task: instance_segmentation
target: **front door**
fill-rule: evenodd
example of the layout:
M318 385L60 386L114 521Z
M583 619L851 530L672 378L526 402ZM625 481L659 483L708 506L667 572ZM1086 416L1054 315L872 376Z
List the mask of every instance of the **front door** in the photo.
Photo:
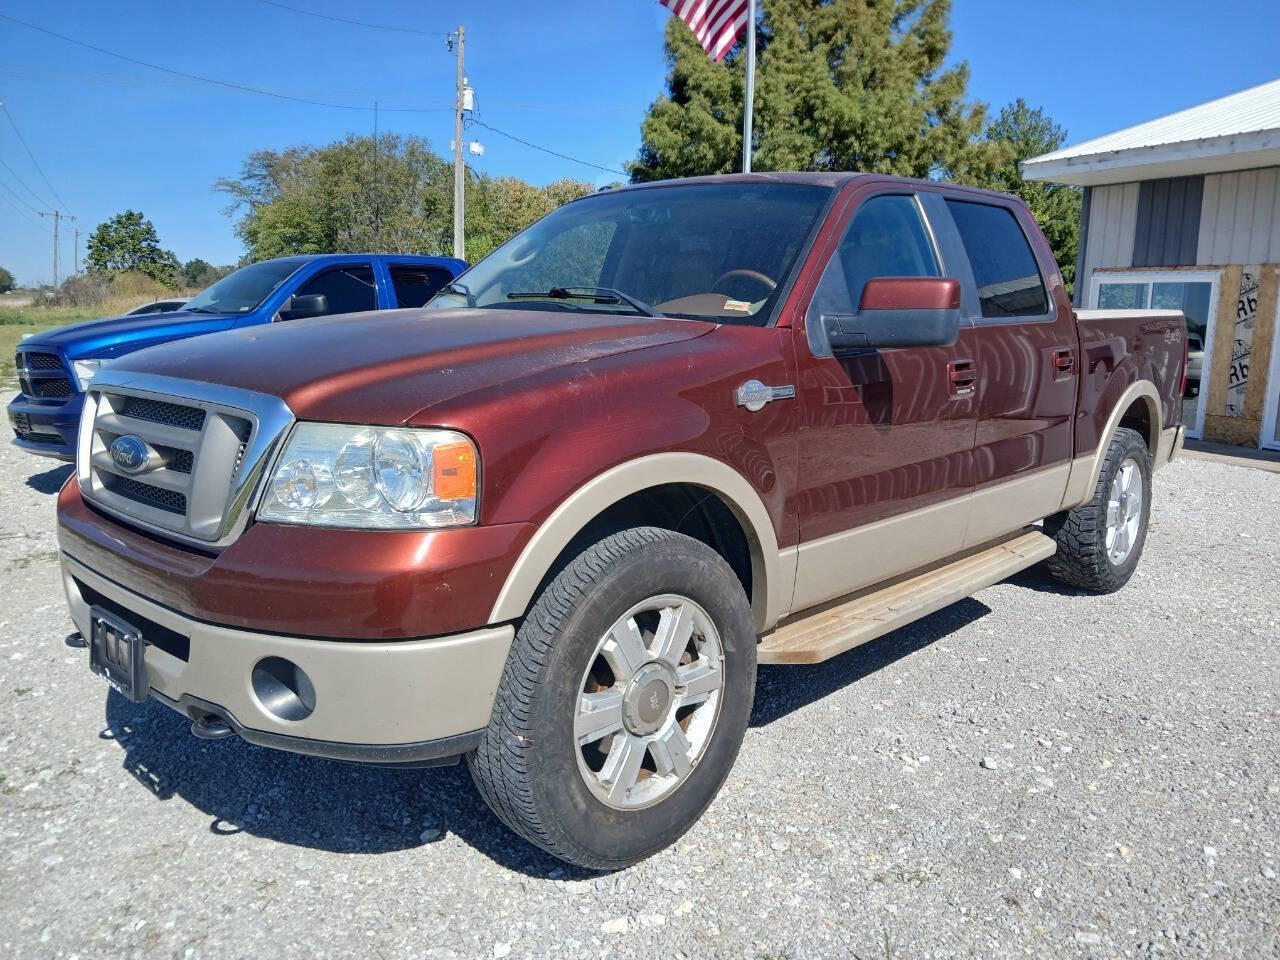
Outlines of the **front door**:
M960 550L964 538L972 476L976 389L969 375L974 354L972 328L966 323L953 347L884 349L833 357L798 328L795 335L800 422L797 509L800 527L794 610L799 611ZM823 314L853 314L866 282L874 277L950 276L914 194L900 191L874 193L874 187L856 194L843 214L846 223L826 254L829 258L809 304L804 324L817 326Z

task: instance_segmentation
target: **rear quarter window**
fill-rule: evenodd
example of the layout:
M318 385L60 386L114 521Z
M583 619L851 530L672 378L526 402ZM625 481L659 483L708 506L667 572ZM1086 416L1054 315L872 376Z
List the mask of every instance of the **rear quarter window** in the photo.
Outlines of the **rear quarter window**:
M981 314L985 319L1024 316L1042 316L1049 311L1048 298L1040 271L1024 232L1012 212L1006 208L989 204L947 199L946 203L955 223L972 268L979 297Z
M392 265L388 266L398 306L402 308L414 308L423 306L442 288L453 279L451 272L441 268L411 265Z

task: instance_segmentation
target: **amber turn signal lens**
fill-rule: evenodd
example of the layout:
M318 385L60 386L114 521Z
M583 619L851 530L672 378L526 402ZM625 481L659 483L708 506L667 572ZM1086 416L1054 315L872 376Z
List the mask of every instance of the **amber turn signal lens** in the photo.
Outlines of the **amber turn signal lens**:
M433 491L436 498L442 500L475 499L477 487L476 454L472 443L464 441L437 445L432 452L433 466Z

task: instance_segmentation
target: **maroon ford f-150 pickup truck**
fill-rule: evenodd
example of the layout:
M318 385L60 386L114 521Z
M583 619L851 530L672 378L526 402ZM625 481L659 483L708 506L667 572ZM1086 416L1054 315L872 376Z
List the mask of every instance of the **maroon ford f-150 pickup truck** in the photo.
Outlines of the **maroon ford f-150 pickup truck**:
M1054 575L1084 590L1113 591L1127 582L1141 554L1151 503L1151 472L1178 452L1186 345L1183 316L1159 312L1073 312L1046 242L1020 201L979 190L870 175L764 174L677 181L603 192L565 205L513 239L442 292L429 307L222 333L130 355L94 377L80 431L77 468L58 499L65 590L93 668L135 701L152 696L191 718L195 733L351 761L424 766L465 756L481 793L511 829L566 860L598 868L621 867L668 845L693 824L726 779L751 713L757 663L819 663L1044 559Z

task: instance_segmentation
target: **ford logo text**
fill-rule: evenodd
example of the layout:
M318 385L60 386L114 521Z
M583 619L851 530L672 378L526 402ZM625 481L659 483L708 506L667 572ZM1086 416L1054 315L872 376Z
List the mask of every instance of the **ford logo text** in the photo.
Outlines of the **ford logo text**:
M110 455L116 466L128 473L137 473L146 468L150 459L151 450L142 439L134 435L124 435L117 438L111 445L109 449Z

